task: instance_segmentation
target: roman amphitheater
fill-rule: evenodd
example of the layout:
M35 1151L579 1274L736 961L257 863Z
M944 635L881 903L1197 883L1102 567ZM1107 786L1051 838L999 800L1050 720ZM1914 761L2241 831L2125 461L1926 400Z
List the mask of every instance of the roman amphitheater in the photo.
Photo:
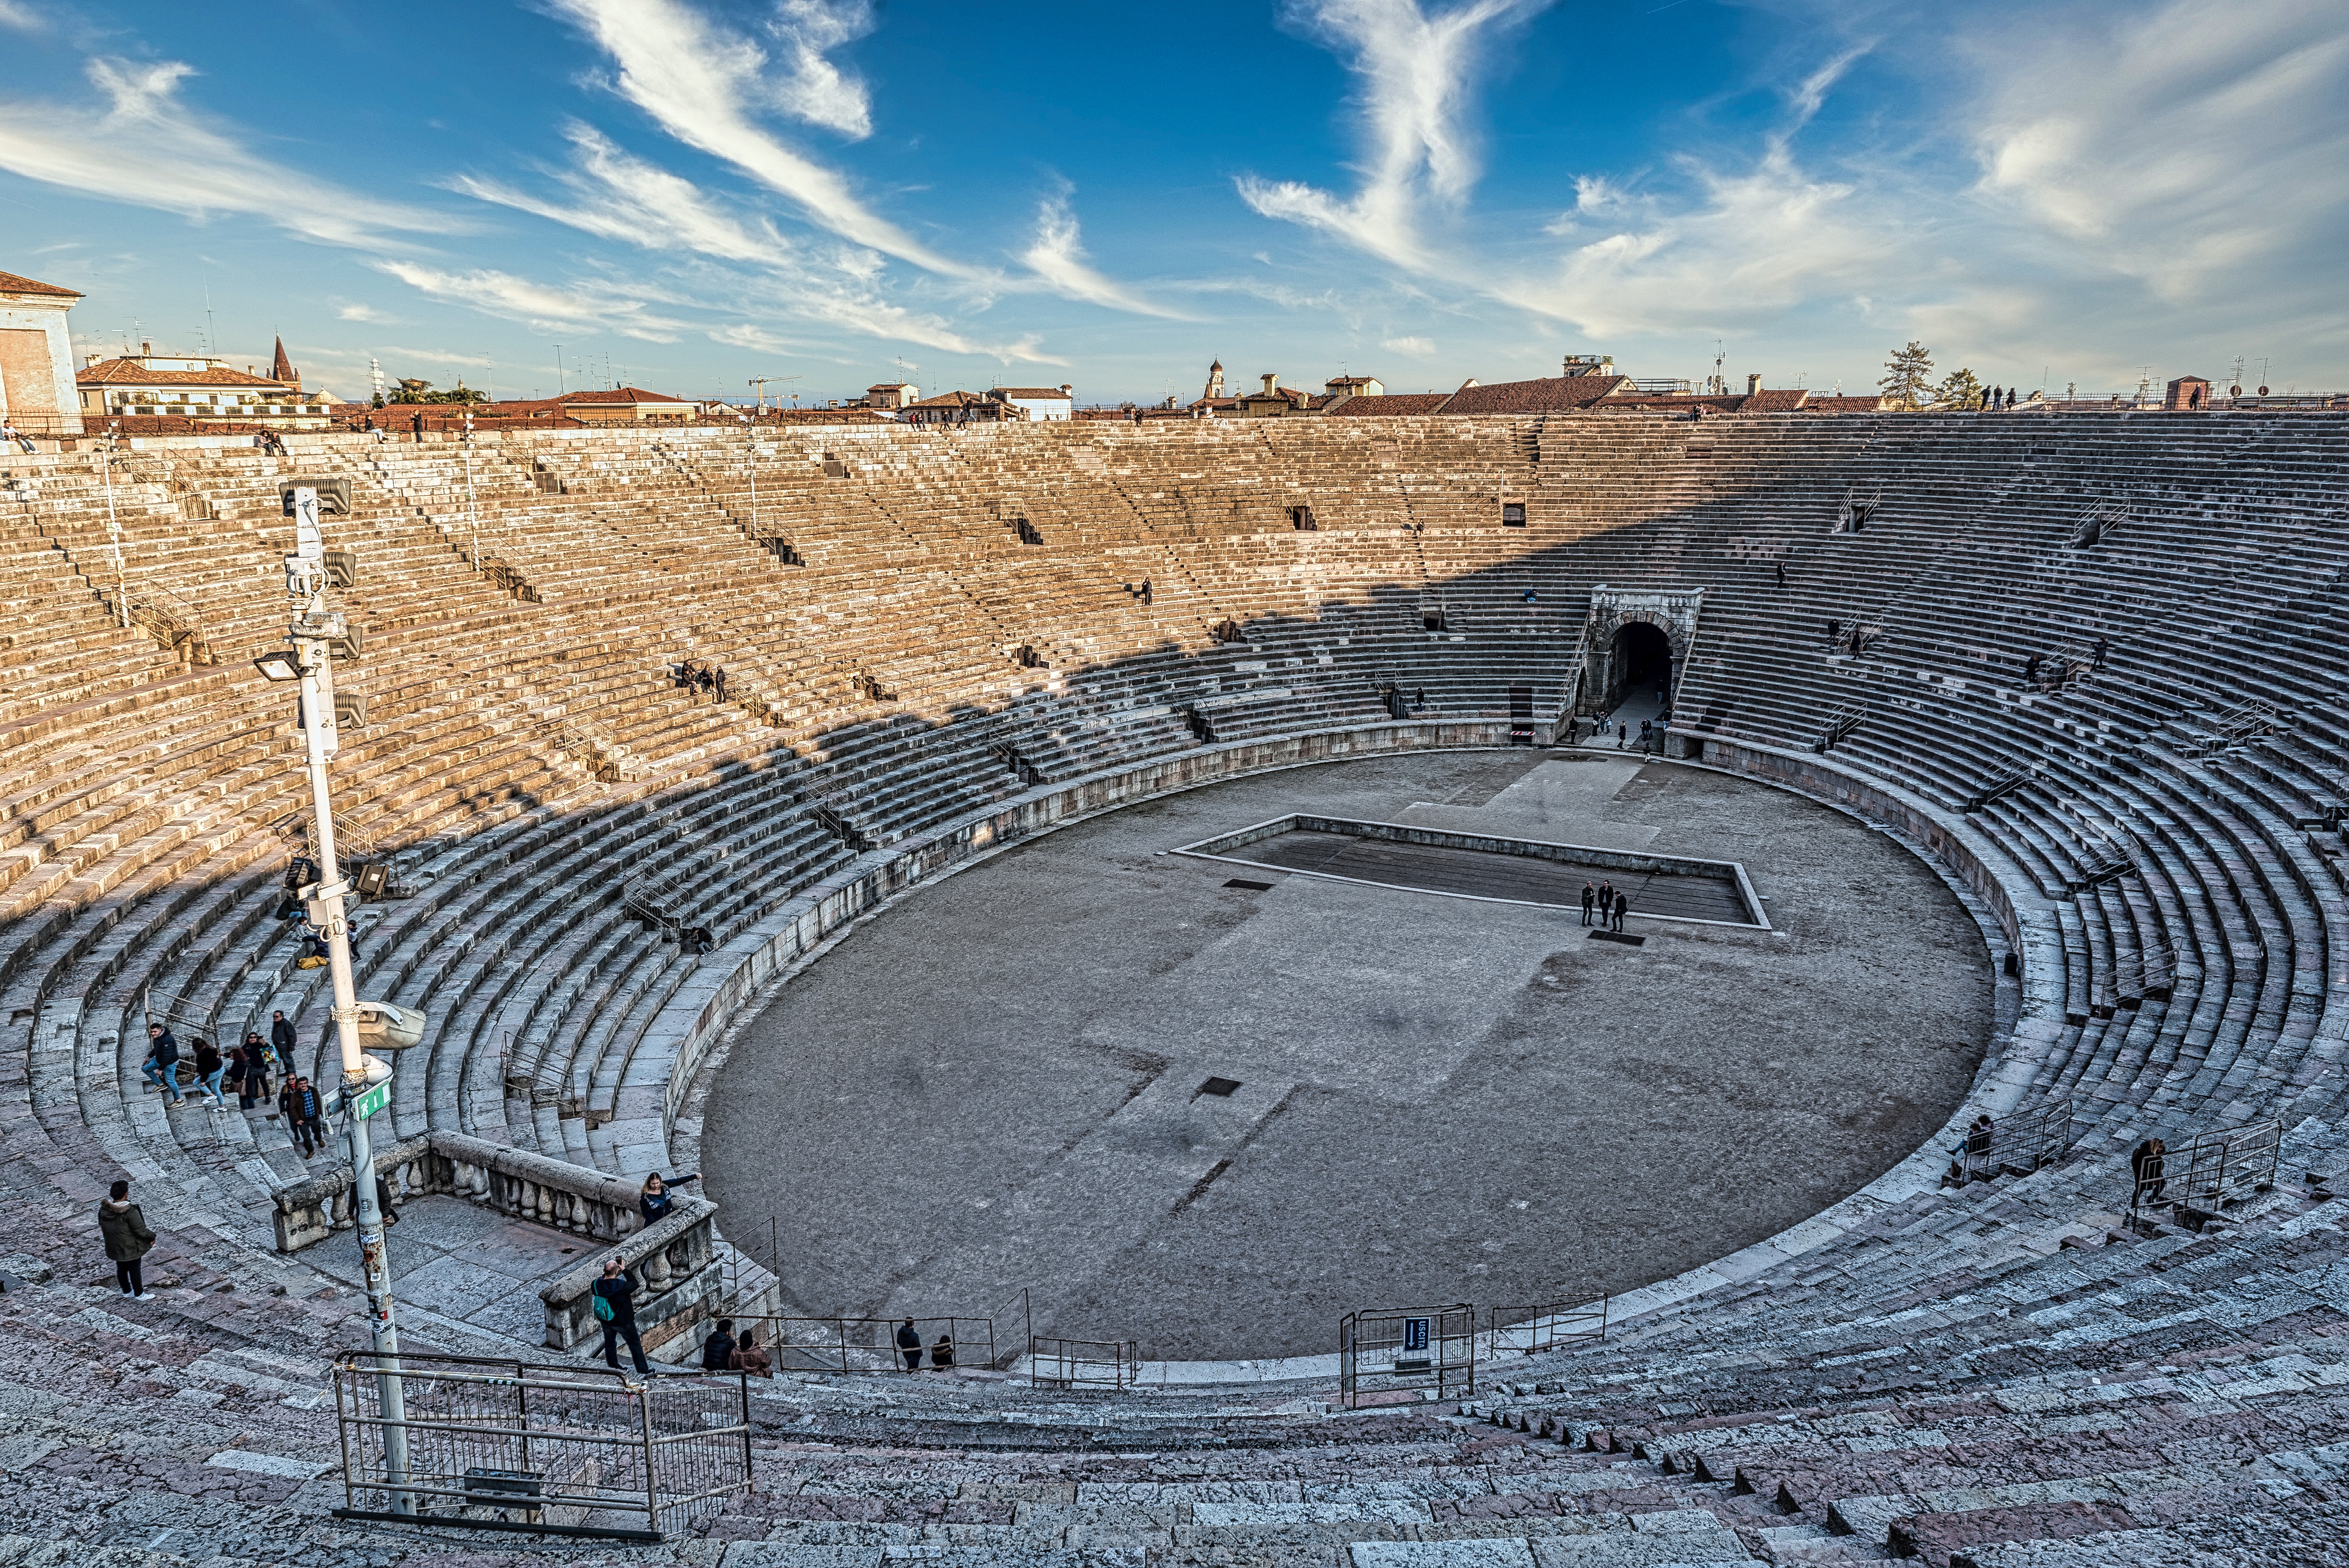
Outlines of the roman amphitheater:
M190 437L7 457L0 1088L0 1566L562 1562L873 1568L886 1558L1043 1568L1600 1568L1921 1559L1976 1566L2349 1563L2349 1241L2330 1185L2345 1162L2349 1036L2349 424L2318 413L2022 410L2001 415L1403 417L910 428L875 424L287 438L285 456ZM343 610L336 833L371 890L353 921L359 995L423 1015L373 1125L419 1449L471 1433L415 1518L382 1485L347 1154L306 1159L268 1105L171 1103L141 1078L150 1023L230 1045L284 1013L322 1085L329 994L283 906L310 810L293 700L254 665L285 637L286 485L347 492L324 525ZM652 1378L605 1374L588 1281L616 1251L636 1274ZM142 1300L118 1293L94 1212L123 1177L158 1235ZM762 1326L772 1380L698 1375L717 1319ZM701 1176L647 1229L636 1196L649 1171ZM895 1372L895 1323L956 1358ZM580 1433L616 1398L642 1450ZM1621 919L1585 915L1588 881L1626 891Z

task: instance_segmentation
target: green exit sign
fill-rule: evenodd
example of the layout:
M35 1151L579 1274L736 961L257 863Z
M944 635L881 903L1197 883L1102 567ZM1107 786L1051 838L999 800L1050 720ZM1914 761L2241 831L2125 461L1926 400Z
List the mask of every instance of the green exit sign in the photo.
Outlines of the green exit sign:
M391 1096L391 1080L386 1080L366 1087L351 1102L354 1116L364 1121L387 1107Z

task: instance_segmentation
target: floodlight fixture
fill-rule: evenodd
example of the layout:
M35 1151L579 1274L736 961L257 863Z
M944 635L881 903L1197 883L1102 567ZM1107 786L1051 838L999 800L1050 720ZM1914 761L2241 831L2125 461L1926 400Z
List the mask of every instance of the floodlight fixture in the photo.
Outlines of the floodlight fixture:
M274 650L254 660L254 664L265 679L274 682L299 681L303 672L297 655L289 650Z

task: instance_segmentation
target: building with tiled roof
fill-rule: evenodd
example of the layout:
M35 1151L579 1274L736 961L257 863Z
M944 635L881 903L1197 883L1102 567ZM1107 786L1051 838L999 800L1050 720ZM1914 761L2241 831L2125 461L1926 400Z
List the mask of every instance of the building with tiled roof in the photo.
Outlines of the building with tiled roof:
M174 416L198 421L265 423L277 428L324 428L329 421L336 400L326 391L305 392L291 383L247 370L240 372L216 357L154 355L150 344L141 343L140 355L103 358L93 355L75 377L80 412L85 422L117 417Z
M72 436L81 432L67 313L83 296L75 291L6 272L0 272L0 415L24 435Z
M904 422L919 425L956 426L1027 419L1027 412L1016 405L961 390L955 390L908 405L898 417Z
M913 383L875 383L866 389L864 406L873 409L895 411L908 407L916 399L919 389Z
M1336 403L1326 410L1328 417L1383 417L1432 414L1439 411L1453 395L1446 393L1422 393L1418 394L1386 394L1349 397Z
M1070 419L1073 407L1071 384L1064 384L1056 387L993 387L986 394L989 398L1019 407L1032 420L1058 422Z
M697 416L692 399L655 393L630 386L574 392L562 395L552 401L583 423L600 425L627 422L688 422Z
M1545 378L1461 387L1440 411L1448 414L1530 414L1571 412L1584 409L1630 388L1630 378L1618 375Z

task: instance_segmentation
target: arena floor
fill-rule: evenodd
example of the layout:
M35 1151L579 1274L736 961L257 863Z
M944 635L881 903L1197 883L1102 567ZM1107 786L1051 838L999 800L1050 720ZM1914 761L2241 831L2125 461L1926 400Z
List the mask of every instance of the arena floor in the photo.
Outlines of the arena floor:
M1971 918L1936 877L1892 842L1811 801L1724 774L1607 756L1469 751L1326 765L1230 782L1116 811L1009 851L903 899L786 985L737 1041L707 1097L702 1163L728 1234L763 1257L772 1221L788 1295L809 1314L991 1314L1009 1349L1028 1288L1037 1332L1137 1340L1145 1358L1230 1358L1328 1353L1349 1307L1464 1301L1486 1306L1578 1300L1656 1281L1778 1232L1862 1185L1914 1150L1961 1101L1992 1031L1992 965ZM1642 946L1588 940L1578 912L1401 891L1170 855L1168 850L1294 810L1742 861L1777 929L1768 933L1630 917ZM1211 1076L1239 1081L1228 1098L1197 1092ZM1265 892L1224 886L1236 876L1276 883Z

